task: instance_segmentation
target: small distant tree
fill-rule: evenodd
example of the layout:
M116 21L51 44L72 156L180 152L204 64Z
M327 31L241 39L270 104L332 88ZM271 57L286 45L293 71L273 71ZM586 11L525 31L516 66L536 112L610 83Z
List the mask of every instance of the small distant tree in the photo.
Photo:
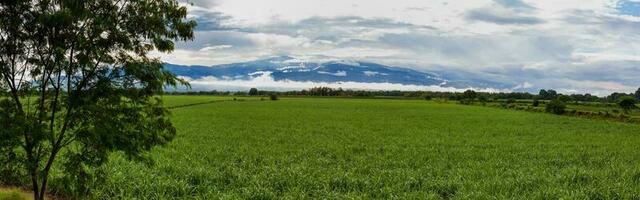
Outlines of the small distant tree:
M462 96L464 99L475 100L476 96L477 98L477 93L473 90L466 90L463 94L463 96Z
M567 103L573 101L573 98L571 96L565 95L559 95L558 98L558 100L563 101L561 102Z
M551 89L547 90L542 89L539 93L539 98L547 100L551 100L557 98L558 95L556 91Z
M635 93L634 95L636 99L636 100L640 100L640 88L638 88Z
M253 96L259 95L258 94L258 89L256 88L251 88L249 91L248 95Z
M557 99L556 99L554 100L553 100L547 104L545 109L546 111L547 112L560 115L565 113L566 106L564 102Z
M463 104L470 104L474 101L477 96L477 93L475 91L471 90L466 90L465 93L464 91L460 97L460 102Z
M488 98L484 95L480 95L479 94L478 99L482 104L482 105L486 105L486 103L488 100Z
M553 99L557 98L559 94L554 90L550 89L548 90L547 91L548 95L548 99Z
M270 100L275 101L279 99L277 95L275 94L270 94Z
M537 98L535 99L534 99L532 104L534 107L538 107L540 103L540 102Z
M542 89L539 91L539 95L538 93L539 98L544 99L546 99L548 96L548 92L546 90Z
M628 96L626 96L619 99L618 105L623 109L625 113L629 113L631 110L636 108L636 100L634 97Z

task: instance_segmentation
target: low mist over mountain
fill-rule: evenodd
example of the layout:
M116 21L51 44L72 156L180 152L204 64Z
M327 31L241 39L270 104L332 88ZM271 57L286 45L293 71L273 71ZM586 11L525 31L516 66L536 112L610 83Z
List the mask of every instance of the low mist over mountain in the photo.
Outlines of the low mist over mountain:
M339 87L347 89L382 90L429 90L452 91L473 88L479 90L512 90L515 85L494 82L460 72L446 71L421 71L400 67L395 67L369 62L338 60L314 61L302 60L287 56L281 56L272 58L239 63L209 66L189 66L170 64L165 64L166 68L176 74L189 80L192 84L194 90L241 90L252 87L274 90L288 90L305 89L317 86Z

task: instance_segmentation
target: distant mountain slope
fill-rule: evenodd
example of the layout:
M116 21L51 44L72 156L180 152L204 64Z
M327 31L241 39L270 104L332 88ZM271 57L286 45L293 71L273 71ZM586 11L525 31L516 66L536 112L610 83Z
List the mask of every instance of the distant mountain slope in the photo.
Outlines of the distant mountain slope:
M369 62L347 61L309 62L299 60L288 56L282 56L267 59L238 63L209 66L187 66L171 64L164 64L167 69L180 76L188 77L192 79L198 79L208 77L212 77L222 80L250 80L262 76L270 76L276 81L291 81L331 83L342 82L377 83L388 83L410 85L451 87L458 88L492 88L501 89L510 87L509 85L482 80L477 77L466 80L462 79L452 79L439 75L439 73L419 71L406 68L394 67ZM459 75L450 74L453 77L459 78Z

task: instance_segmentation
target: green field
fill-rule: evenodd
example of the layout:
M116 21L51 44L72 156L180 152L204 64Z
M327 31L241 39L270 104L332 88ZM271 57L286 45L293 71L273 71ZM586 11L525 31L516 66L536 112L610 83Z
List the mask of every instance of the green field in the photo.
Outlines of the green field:
M151 153L156 162L152 167L128 161L118 154L105 168L110 177L106 183L93 190L91 198L100 199L281 199L407 199L492 199L496 198L535 199L577 198L582 199L640 198L640 125L477 106L466 106L418 100L396 100L308 98L284 98L278 101L262 101L255 98L232 101L232 97L182 96L165 96L166 104L173 106L209 102L172 109L172 120L178 130L178 136L170 145L156 149Z

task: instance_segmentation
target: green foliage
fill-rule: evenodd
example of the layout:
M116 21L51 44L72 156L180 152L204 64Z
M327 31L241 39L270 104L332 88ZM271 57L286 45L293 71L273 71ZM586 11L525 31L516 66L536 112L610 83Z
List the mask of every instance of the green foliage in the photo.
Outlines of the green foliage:
M463 91L462 98L467 99L473 100L477 97L477 93L475 91L471 90L466 90L464 93Z
M532 103L533 108L534 107L538 107L540 103L541 102L537 99L534 99Z
M626 113L627 113L631 110L637 108L635 104L637 102L635 98L631 96L626 96L619 99L618 104L625 112Z
M485 95L479 95L478 98L479 101L484 103L485 102L489 101L488 100L487 96Z
M270 100L275 101L279 99L277 95L275 94L270 94L269 98L270 96Z
M546 105L545 109L546 111L547 112L559 115L564 114L566 106L564 102L558 99L554 100L553 100L547 104Z
M253 96L258 95L258 89L256 88L251 88L248 93L248 95Z
M0 88L8 93L9 99L0 101L0 122L3 126L0 135L2 142L0 161L12 161L0 168L0 173L21 168L13 174L24 177L0 176L3 182L17 181L33 187L34 199L43 199L47 189L50 172L54 165L62 167L63 177L59 178L68 184L67 195L85 195L98 177L95 169L106 163L111 152L121 152L129 158L137 160L147 160L144 154L156 146L166 144L174 138L175 130L167 118L169 112L155 96L162 93L165 86L187 83L164 69L161 60L147 56L150 51L169 52L173 50L175 40L189 40L193 38L194 21L186 20L187 11L174 0L158 1L147 0L137 1L122 0L52 1L0 1Z
M571 96L565 95L559 95L558 97L558 101L559 100L565 103L566 103L570 102L574 100Z
M461 104L469 105L469 104L473 103L473 102L476 98L477 97L477 93L475 91L471 90L467 90L461 94L459 99Z
M586 199L597 196L607 199L633 199L640 190L640 154L637 150L639 125L485 107L457 105L419 100L405 100L308 98L284 99L274 102L261 102L258 97L240 101L231 101L227 96L225 101L172 109L172 118L180 136L169 145L151 152L157 166L149 168L126 159L118 153L104 168L110 179L91 192L90 199L248 199L252 198L293 199L569 199ZM164 99L170 104L174 101L203 101L202 97L172 96Z
M0 185L4 184L19 185L26 182L26 170L24 170L24 154L16 150L21 146L20 132L23 129L27 128L23 121L25 120L20 117L16 116L17 111L11 99L0 99L0 128L0 153L0 163L4 163L0 167Z
M545 90L543 89L539 91L538 97L542 99L548 100L552 100L558 98L558 93L554 90Z

